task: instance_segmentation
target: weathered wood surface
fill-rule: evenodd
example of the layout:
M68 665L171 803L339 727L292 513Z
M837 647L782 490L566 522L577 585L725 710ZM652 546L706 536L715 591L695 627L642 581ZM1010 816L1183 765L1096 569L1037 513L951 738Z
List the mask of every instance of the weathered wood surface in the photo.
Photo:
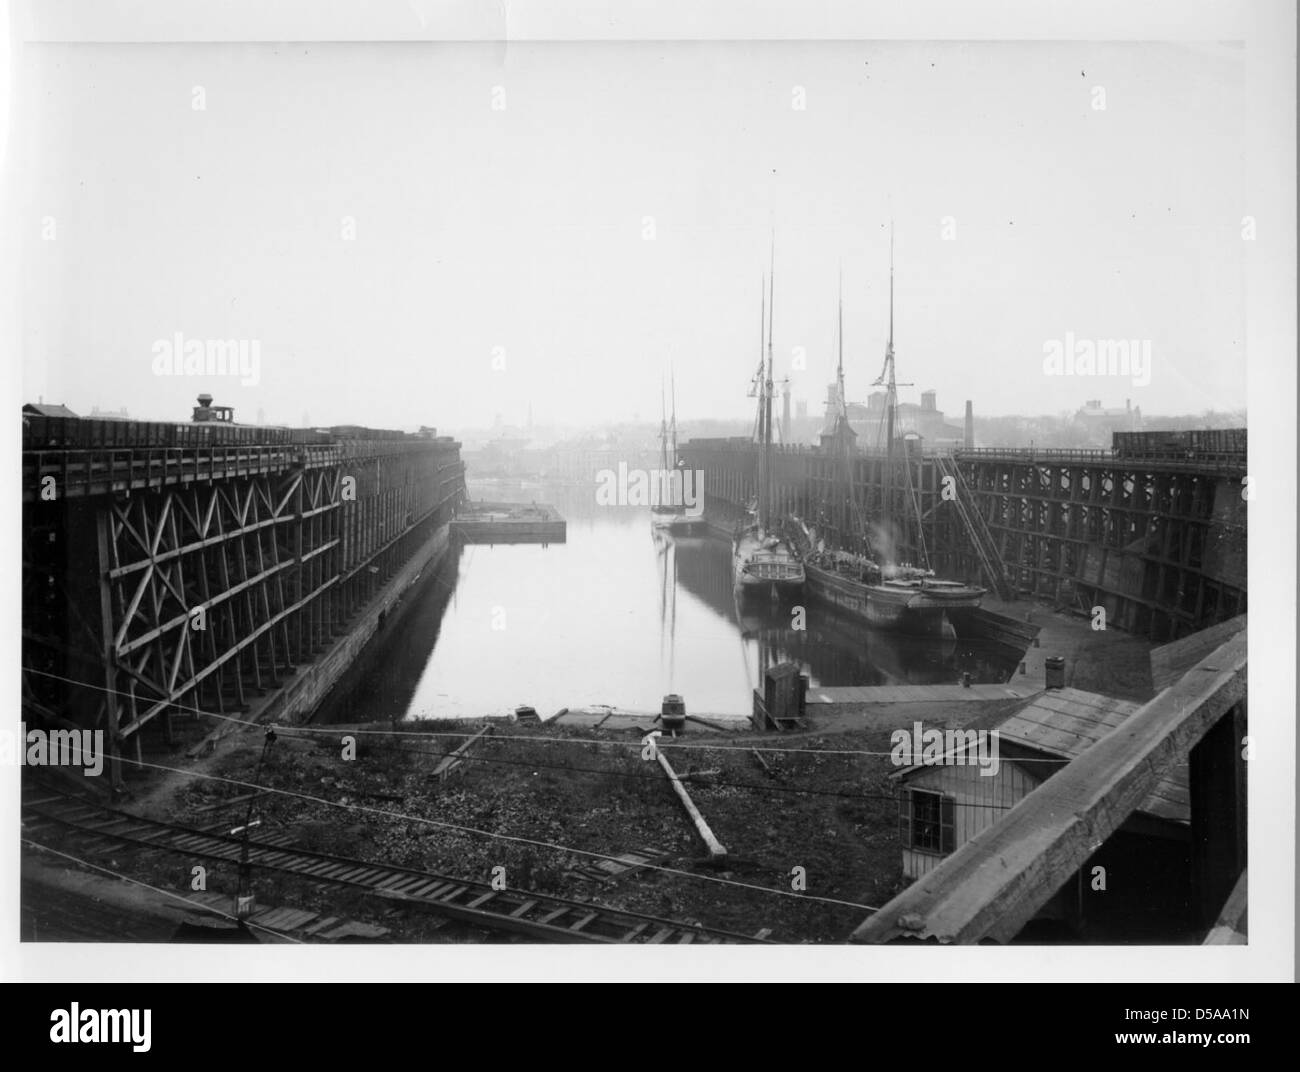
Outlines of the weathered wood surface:
M1243 871L1223 908L1215 925L1208 934L1203 945L1247 944L1248 872Z
M1246 693L1247 643L1241 632L1199 662L1180 679L1023 800L996 825L966 844L859 926L850 937L855 942L880 943L908 937L954 943L1011 940L1085 861L1143 802L1163 776L1188 757L1190 750Z
M1247 615L1241 615L1192 634L1179 640L1154 649L1150 654L1153 689L1158 692L1172 684L1185 674L1187 670L1232 637L1246 629Z
M431 774L431 778L443 779L462 763L471 747L483 737L493 732L494 727L490 725L483 727L451 753L443 759Z
M1027 698L1041 691L1041 685L999 684L941 685L839 687L818 687L809 689L806 696L806 704L940 702L959 701L979 701Z
M709 850L711 857L716 858L727 856L727 851L713 833L665 756L661 751L656 750L656 758L668 777L673 788L686 811Z

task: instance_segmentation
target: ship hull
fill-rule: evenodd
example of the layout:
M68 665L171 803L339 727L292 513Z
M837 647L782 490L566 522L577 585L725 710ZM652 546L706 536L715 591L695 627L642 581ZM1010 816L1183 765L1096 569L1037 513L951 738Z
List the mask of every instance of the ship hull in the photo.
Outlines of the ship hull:
M804 564L783 542L772 547L752 533L745 533L733 543L733 586L742 597L751 597L766 594L777 597L801 595L804 589L806 574Z
M834 605L850 615L874 627L921 636L942 636L954 634L967 615L979 606L984 590L970 586L945 583L928 588L865 583L815 566L806 566L807 588L811 596Z
M668 531L674 535L688 536L701 534L705 531L706 523L703 516L687 515L680 515L668 525Z
M703 532L705 527L705 518L701 515L692 515L682 511L660 510L652 510L651 519L653 528L658 531L666 532L673 535L689 536Z

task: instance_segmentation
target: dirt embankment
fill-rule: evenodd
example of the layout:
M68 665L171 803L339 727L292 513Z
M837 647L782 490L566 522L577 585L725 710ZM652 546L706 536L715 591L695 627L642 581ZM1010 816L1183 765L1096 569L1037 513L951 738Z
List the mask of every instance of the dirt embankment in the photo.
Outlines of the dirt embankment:
M177 821L207 826L217 817L242 824L248 805L210 806L250 790L232 782L257 783L275 790L255 800L259 837L290 831L302 847L489 882L501 867L511 888L539 891L751 934L764 927L782 941L842 941L867 913L860 905L880 906L903 886L887 731L761 738L769 772L734 735L693 734L664 750L728 855L721 863L708 861L706 850L658 764L644 758L636 736L562 727L502 726L473 746L468 763L444 781L431 776L444 757L469 737L473 728L439 723L414 736L356 735L355 752L344 745L347 730L303 736L283 732L258 769L263 735L244 733L202 766L208 778L175 777L147 797L149 811ZM270 871L258 871L253 879L260 899L381 922L403 941L490 938L371 898ZM663 851L662 870L643 869L608 884L593 883L578 874L601 858L643 846ZM185 888L189 863L159 854L139 861L160 884ZM234 890L236 868L230 864L209 869L209 889Z

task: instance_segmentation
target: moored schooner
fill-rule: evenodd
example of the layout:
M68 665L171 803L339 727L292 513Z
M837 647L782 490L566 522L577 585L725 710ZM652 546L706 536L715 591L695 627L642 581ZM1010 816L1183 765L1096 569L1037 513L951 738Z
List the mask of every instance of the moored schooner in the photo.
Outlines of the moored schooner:
M757 500L747 522L738 526L733 538L733 578L735 590L742 595L767 593L774 597L786 594L796 595L802 592L805 579L805 569L799 552L773 521L771 514L772 486L772 403L773 395L772 310L774 302L774 254L773 273L764 282L761 310L760 361L751 395L758 394L757 430L760 446Z
M686 469L679 454L675 406L675 377L670 374L672 384L671 395L671 419L661 397L663 412L660 435L661 445L661 465L658 501L652 507L652 526L657 530L680 536L693 535L703 530L705 522L702 512L688 503L697 502L702 489L692 484L691 495L687 495L687 482L692 476Z
M987 589L937 577L931 568L893 561L893 504L897 473L895 422L897 403L893 331L893 245L891 232L889 332L884 367L874 386L885 386L885 484L881 515L871 536L855 494L851 475L855 433L850 427L844 391L842 297L839 312L838 410L831 448L837 453L840 485L848 500L850 524L861 544L873 553L867 555L816 548L804 559L809 593L879 628L932 636L953 635L963 615L978 607ZM907 501L913 510L919 509L911 485L910 463L903 459ZM905 511L899 519L905 527L908 519ZM923 559L926 553L922 536L920 548Z

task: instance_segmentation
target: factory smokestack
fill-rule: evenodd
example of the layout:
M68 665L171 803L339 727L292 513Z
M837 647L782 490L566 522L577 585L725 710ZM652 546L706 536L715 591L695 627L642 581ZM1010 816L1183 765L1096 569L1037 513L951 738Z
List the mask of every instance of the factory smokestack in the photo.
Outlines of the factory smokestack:
M966 400L965 405L964 436L964 446L968 449L973 449L974 445L973 404L971 400Z

